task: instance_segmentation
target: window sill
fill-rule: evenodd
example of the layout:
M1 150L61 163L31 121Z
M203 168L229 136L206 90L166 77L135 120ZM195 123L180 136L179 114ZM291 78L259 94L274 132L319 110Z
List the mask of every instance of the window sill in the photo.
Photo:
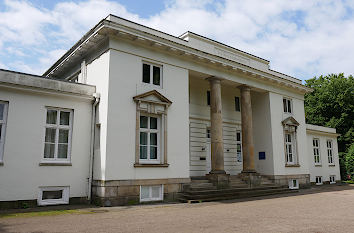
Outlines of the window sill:
M327 166L331 167L335 167L335 164L330 164Z
M134 166L135 167L167 167L170 165L168 164L139 164L135 163Z
M300 167L300 165L298 164L286 164L285 167Z
M322 167L322 165L320 164L315 164L315 167Z
M70 163L66 162L43 162L39 163L39 166L72 166L72 165L71 161Z

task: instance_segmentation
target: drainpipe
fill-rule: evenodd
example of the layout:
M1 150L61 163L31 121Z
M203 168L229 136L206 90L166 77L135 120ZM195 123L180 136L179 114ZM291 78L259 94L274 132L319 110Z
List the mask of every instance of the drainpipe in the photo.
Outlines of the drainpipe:
M88 194L87 198L90 202L91 201L92 189L93 169L93 162L94 152L95 134L96 114L96 107L100 100L100 94L98 93L93 93L94 101L92 105L91 127L91 131L90 148L90 152L89 169L88 188Z

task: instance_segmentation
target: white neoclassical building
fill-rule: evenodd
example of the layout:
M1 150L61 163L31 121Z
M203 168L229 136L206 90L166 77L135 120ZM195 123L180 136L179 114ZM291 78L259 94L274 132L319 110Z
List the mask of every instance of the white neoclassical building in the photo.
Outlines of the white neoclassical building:
M178 193L195 178L206 177L212 185L218 188L227 188L234 176L246 182L256 184L258 179L266 178L277 185L285 185L291 188L308 186L312 183L334 183L340 179L336 129L306 124L304 110L304 93L312 92L300 80L270 69L269 61L191 32L176 37L115 16L110 14L87 33L51 67L41 77L0 69L0 207L28 204L48 205L90 200L103 205L116 205L176 198Z

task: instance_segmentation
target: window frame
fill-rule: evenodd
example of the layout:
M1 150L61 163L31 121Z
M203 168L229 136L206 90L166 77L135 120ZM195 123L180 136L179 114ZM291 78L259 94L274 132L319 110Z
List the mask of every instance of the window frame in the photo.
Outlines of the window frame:
M235 102L235 110L236 112L240 112L241 111L241 107L240 98L241 97L235 96L234 100Z
M323 177L321 176L316 176L315 181L316 185L323 185Z
M140 151L141 143L139 139L139 164L160 164L161 162L161 158L160 154L161 150L161 128L162 120L160 115L149 114L145 113L141 113L139 117L141 118L143 116L148 117L148 128L141 128L141 120L139 120L140 125L139 126L139 138L141 132L145 132L148 133L147 140L147 145L143 145L147 147L147 159L142 159L141 156ZM155 159L151 159L150 156L150 133L157 133L157 158ZM149 128L150 124L150 121L151 117L157 118L157 129L151 129Z
M283 97L283 111L285 114L289 114L292 115L293 113L293 105L292 100L291 98ZM290 106L290 110L289 112L289 108Z
M71 163L71 154L72 142L73 120L74 110L72 109L63 108L55 107L46 107L45 110L46 117L45 118L43 145L42 156L42 163ZM55 141L54 158L45 158L45 153L44 155L46 140L45 142L46 133L46 129L49 128L54 129L56 130L55 137ZM67 130L69 130L68 137L68 143L67 158L58 158L58 147L60 143L59 142L59 131L60 129ZM53 110L57 111L57 115L56 124L48 124L47 121L47 116L48 110ZM68 126L64 125L60 125L60 113L63 112L68 112L70 113L69 118L69 124Z
M0 141L0 164L3 164L4 152L5 142L6 134L7 122L8 110L9 102L0 100L0 104L4 104L3 114L3 118L4 119L0 120L1 129L0 136L1 134Z
M296 153L296 146L295 139L296 141L295 133L293 132L284 131L284 135L285 151L285 157L286 165L295 165L297 164ZM291 148L291 155L292 161L290 162L289 150L288 149L290 144ZM288 142L287 134L291 136L291 142Z
M40 206L52 205L65 204L69 204L70 191L70 187L68 186L48 186L44 187L39 187L39 190L37 200L37 204ZM59 191L62 190L62 198L58 199L47 199L43 200L43 192L46 191Z
M241 130L236 130L236 160L238 163L242 163L243 156L242 153L243 153L242 150L242 134ZM240 140L238 140L238 135L237 137L238 133L240 136ZM238 144L240 147L240 151L238 151Z
M335 184L336 182L336 178L335 177L337 176L333 175L330 175L329 178L330 184Z
M147 85L153 85L153 86L162 88L163 72L163 65L150 62L144 61L142 63L142 71L141 80L142 84ZM153 67L155 66L160 68L160 83L161 84L157 85L153 83ZM144 77L144 65L148 65L150 66L149 83L143 81Z
M326 142L327 148L327 152L328 164L330 165L334 165L333 147L333 140L329 139L327 139ZM330 142L330 147L328 146L329 144Z
M313 150L314 162L315 166L317 165L321 165L322 163L321 159L320 144L320 139L318 138L313 138L312 140L313 144L312 142ZM317 150L317 154L315 153ZM315 143L316 142L318 143Z
M209 90L207 90L206 95L206 101L207 99L206 103L207 101L207 106L210 106L211 104L211 91Z
M289 185L289 189L299 189L299 180L297 179L289 179L288 183ZM294 184L294 180L296 184L295 186Z
M163 184L159 184L157 185L140 185L140 194L139 196L140 202L144 202L159 201L163 201L164 197L164 186ZM154 187L160 187L159 193L161 195L157 198L152 197L152 188ZM149 198L142 198L142 187L148 187L149 189Z

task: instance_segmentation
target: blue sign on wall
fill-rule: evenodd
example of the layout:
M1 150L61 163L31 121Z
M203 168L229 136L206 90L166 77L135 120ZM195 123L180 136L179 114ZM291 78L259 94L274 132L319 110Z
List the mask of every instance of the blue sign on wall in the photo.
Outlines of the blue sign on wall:
M265 152L259 152L259 160L265 160L266 158Z

